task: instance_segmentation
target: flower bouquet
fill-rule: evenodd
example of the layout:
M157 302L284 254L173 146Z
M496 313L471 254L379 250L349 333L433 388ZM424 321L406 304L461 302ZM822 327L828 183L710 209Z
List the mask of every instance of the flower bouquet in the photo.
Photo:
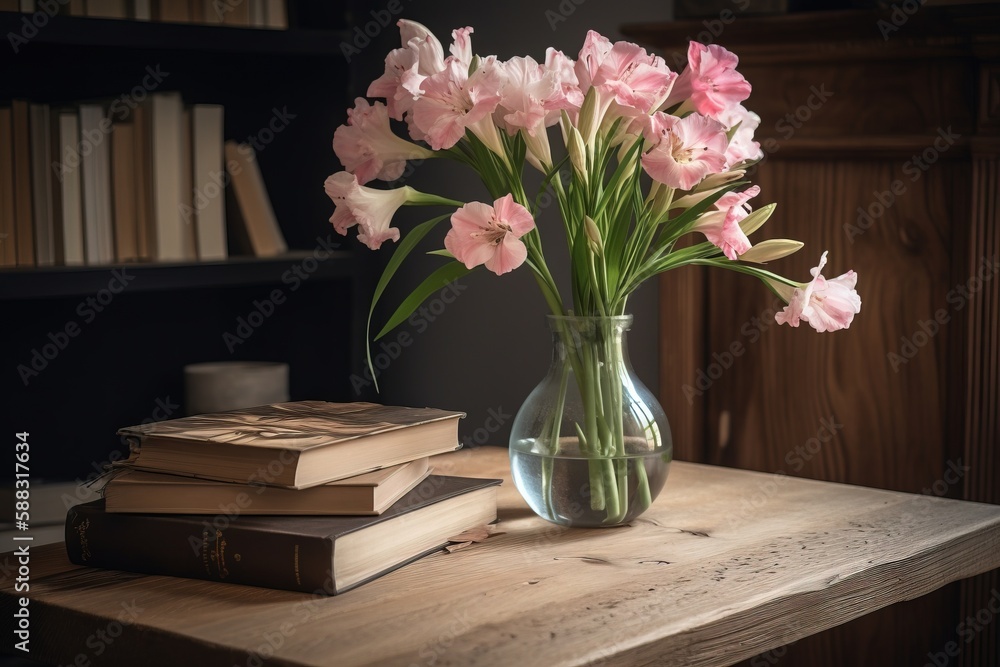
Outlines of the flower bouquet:
M549 373L519 412L510 444L516 484L535 511L550 520L571 525L616 525L646 509L664 481L671 450L669 427L656 401L632 374L624 348L628 297L644 282L664 272L689 265L718 267L756 277L788 304L775 320L793 327L804 321L820 332L847 328L861 308L853 270L830 280L821 275L828 255L824 252L808 283L782 277L762 265L800 250L802 242L778 238L752 244L748 237L766 222L775 204L752 209L749 203L760 191L744 179L747 168L763 157L753 136L760 119L741 104L751 93L734 54L717 45L689 44L687 66L679 74L635 43L610 41L596 32L589 32L575 60L549 47L542 63L529 56L506 59L473 55L470 26L454 30L447 57L439 40L420 23L400 20L402 46L387 55L384 72L366 91L375 103L359 98L333 137L333 149L346 170L328 176L324 188L336 206L330 221L340 235L357 225L359 240L374 251L387 241L399 242L374 291L371 313L404 259L437 227L446 225L440 265L403 300L374 338L379 339L401 323L432 293L480 266L500 276L523 266L531 271L548 308L557 350ZM402 186L386 190L366 185L374 180L393 181L400 177L408 160L453 159L476 172L484 185L488 201L459 201ZM542 196L556 199L570 259L570 294L562 294L548 266L536 222ZM413 227L404 237L391 221L400 206L444 206L448 212ZM538 182L530 195L526 181ZM679 243L693 233L695 243Z

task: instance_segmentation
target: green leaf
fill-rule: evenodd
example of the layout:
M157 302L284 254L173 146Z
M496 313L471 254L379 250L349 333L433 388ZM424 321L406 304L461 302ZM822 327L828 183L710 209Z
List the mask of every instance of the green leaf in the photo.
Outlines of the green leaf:
M458 262L452 262L438 268L407 296L390 318L381 331L375 336L374 340L378 340L404 321L430 296L444 287L448 284L470 272L464 265Z
M366 326L366 360L373 379L375 375L372 363L370 347L367 343L370 339L371 319L377 304L389 282L404 260L417 244L439 223L451 215L447 214L432 219L418 225L402 239L386 266L375 288L369 310ZM378 389L377 380L375 380L376 392Z

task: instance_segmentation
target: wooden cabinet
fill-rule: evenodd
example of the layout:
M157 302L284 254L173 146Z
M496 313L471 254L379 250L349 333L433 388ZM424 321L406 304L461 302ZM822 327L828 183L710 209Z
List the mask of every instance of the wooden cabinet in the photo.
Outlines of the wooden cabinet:
M805 249L775 265L777 272L805 281L824 250L830 251L827 277L855 269L863 308L849 331L826 334L774 325L774 298L757 282L735 274L689 270L665 275L661 284L661 398L674 427L675 453L683 459L985 502L1000 503L1000 231L1000 7L982 5L965 7L921 7L908 14L853 11L738 19L726 25L716 41L740 55L740 70L754 87L747 105L762 117L757 133L767 157L752 176L761 188L760 203L778 202L777 212L756 238L787 237L805 241ZM781 664L922 665L954 640L962 650L950 664L983 665L1000 663L997 630L961 634L961 622L986 606L1000 581L995 571L919 601L903 604L791 646ZM627 33L674 61L701 23L630 26Z

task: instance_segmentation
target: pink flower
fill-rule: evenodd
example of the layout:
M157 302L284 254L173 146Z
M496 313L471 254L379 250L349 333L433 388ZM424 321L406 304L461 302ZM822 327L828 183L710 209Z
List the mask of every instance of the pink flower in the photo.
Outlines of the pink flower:
M358 239L373 250L377 250L385 240L397 241L400 235L399 230L389 226L398 208L408 202L413 191L409 186L384 191L359 185L356 177L348 172L338 172L327 178L324 187L326 193L337 206L330 220L336 231L342 235L346 235L348 229L356 224L360 226Z
M495 273L501 275L519 267L527 258L527 250L520 237L532 230L535 226L532 216L526 208L514 201L510 193L494 202L493 206L478 202L471 202L458 209L451 217L452 228L445 237L445 248L469 269L482 264Z
M735 127L737 128L731 138L726 151L727 165L734 166L746 161L753 162L763 158L763 153L759 143L753 140L753 135L760 122L760 116L748 110L740 103L723 110L717 117L720 123L726 128L727 134Z
M614 101L619 107L619 115L633 115L646 114L660 105L670 92L677 75L668 68L661 57L649 54L641 47L633 43L622 41L611 44L609 40L595 31L589 31L576 65L576 71L581 90L585 92L591 87L596 88L603 101Z
M739 224L752 211L746 202L759 194L760 188L754 185L742 192L728 192L718 199L715 204L716 210L703 214L692 230L702 232L711 243L722 249L727 258L734 261L753 246Z
M825 250L817 267L810 270L814 280L800 288L795 289L786 307L774 317L778 323L797 327L801 319L807 322L818 332L834 331L848 328L852 322L855 314L860 313L861 301L855 289L857 274L852 270L836 278L828 280L820 274L827 261L827 254Z
M738 56L716 44L707 46L693 41L689 43L688 58L688 65L678 79L664 107L668 107L678 102L689 98L699 113L715 118L724 110L748 98L752 87L735 69L738 64Z
M648 121L644 132L646 140L654 146L641 158L645 170L653 179L670 187L689 190L701 181L705 176L722 172L726 166L725 152L728 142L723 126L719 122L693 112L682 119L657 111Z
M385 58L385 72L369 85L367 96L385 98L389 116L397 120L402 120L404 115L412 106L414 97L419 95L420 84L424 78L440 71L444 68L443 48L435 36L422 24L412 21L402 19L396 23L400 29L402 48L391 51Z
M333 148L345 169L353 173L361 185L375 178L391 181L400 177L408 160L413 159L433 157L432 152L398 137L392 131L386 106L380 102L371 105L363 98L358 97L354 109L348 109L348 123L337 128L334 135Z
M583 103L584 95L579 86L579 81L575 69L575 62L560 51L550 47L546 50L545 68L546 74L554 79L559 87L568 109L578 109ZM554 114L558 118L559 114Z
M449 149L464 136L466 128L475 129L475 125L484 119L492 125L489 117L496 108L501 98L502 75L493 57L484 59L477 70L469 77L467 67L452 55L447 59L444 70L425 79L421 85L422 96L414 102L413 119L414 124L434 150Z

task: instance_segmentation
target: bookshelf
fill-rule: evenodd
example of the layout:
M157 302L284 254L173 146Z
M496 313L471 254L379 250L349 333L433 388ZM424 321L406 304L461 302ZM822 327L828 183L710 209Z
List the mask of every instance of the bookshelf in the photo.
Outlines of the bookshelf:
M150 67L168 73L154 90L180 92L186 104L217 104L225 106L224 139L242 141L253 136L265 147L256 156L278 221L290 251L275 257L232 256L223 261L8 268L0 270L0 307L5 323L0 338L8 363L0 384L10 428L29 430L38 451L31 474L36 481L84 478L98 465L124 451L115 429L148 419L182 415L183 365L206 361L241 360L283 361L290 364L292 399L351 400L350 377L360 366L367 275L345 241L327 223L332 207L322 188L323 178L338 167L329 142L352 96L350 67L339 48L348 31L348 8L340 3L288 2L289 30L54 16L15 52L9 46L0 52L0 105L14 99L64 106L87 100L113 100L134 90ZM271 314L237 345L223 336L278 291L282 298ZM23 24L23 13L0 12L0 32L17 34ZM117 270L132 277L123 290L108 289ZM79 334L62 340L67 327ZM100 311L86 304L97 297Z

